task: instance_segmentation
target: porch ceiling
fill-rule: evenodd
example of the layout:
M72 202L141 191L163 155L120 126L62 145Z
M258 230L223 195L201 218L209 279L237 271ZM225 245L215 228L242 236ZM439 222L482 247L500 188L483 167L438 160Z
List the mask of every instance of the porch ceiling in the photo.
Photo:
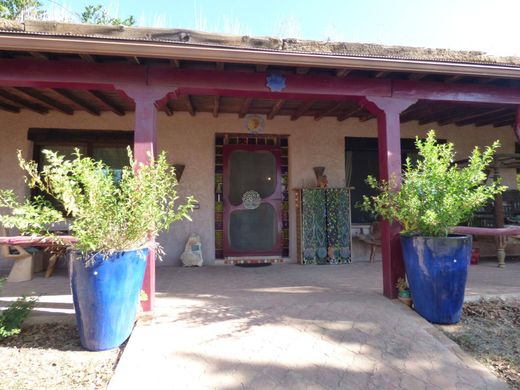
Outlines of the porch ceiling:
M88 54L54 53L0 50L0 58L11 59L28 59L53 62L128 63L152 66L159 65L185 69L201 69L225 71L255 72L276 71L286 74L307 75L324 75L350 79L362 78L404 80L421 80L463 85L480 84L492 85L500 87L520 87L520 80L491 77L481 77L458 75L400 72L363 69L339 69L299 67L257 64L192 61L188 60L132 57L117 57ZM272 119L277 116L288 116L293 120L306 116L319 120L326 117L334 117L340 122L352 117L364 121L374 118L369 112L350 101L281 99L273 99L221 96L180 95L177 99L172 95L157 108L169 116L177 112L187 112L193 116L203 112L210 113L216 118L222 113L230 113L243 117L247 114L260 114ZM115 91L81 90L73 90L57 88L13 88L0 86L0 110L18 113L28 109L43 115L51 111L58 111L70 115L77 111L84 111L97 116L106 111L110 111L118 115L123 115L134 110L134 103L130 98ZM419 101L401 114L401 122L417 120L421 125L436 122L442 125L454 123L459 126L476 125L513 126L515 121L515 106L510 105Z

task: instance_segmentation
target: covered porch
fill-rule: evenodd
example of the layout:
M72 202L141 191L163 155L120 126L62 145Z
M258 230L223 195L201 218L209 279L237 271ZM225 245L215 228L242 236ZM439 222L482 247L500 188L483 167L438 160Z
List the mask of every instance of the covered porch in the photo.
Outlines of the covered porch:
M59 130L64 142L91 142L80 139L94 135L106 139L100 132L130 130L136 159L144 163L159 150L168 150L174 162L182 163L186 167L181 183L183 195L194 194L201 207L194 212L194 223L179 225L176 237L162 236L167 248L178 256L190 231L199 231L203 239L204 257L211 263L218 259L218 239L215 233L215 141L217 134L245 134L244 117L248 114L266 115L265 135L288 137L288 189L305 187L314 181L312 167L326 165L330 186L339 187L347 185L345 171L345 145L350 137L377 137L378 165L380 178L399 177L401 165L401 139L423 135L429 127L436 127L440 137L459 145L462 158L475 144L486 145L499 137L505 152L513 152L519 131L520 97L517 71L507 66L405 60L316 53L285 52L281 50L191 45L177 42L143 43L104 39L56 39L13 32L0 34L3 51L0 61L0 105L4 127L0 134L13 141L2 148L2 170L0 184L4 187L15 185L20 195L25 194L22 178L13 174L16 170L15 149L22 149L26 157L34 156L35 145L45 144L41 139L28 137L28 128L40 135L50 129ZM395 282L404 273L398 240L398 227L383 223L381 238L383 294L391 298L396 297ZM287 262L296 260L296 237L293 198L288 197ZM154 255L149 257L144 289L149 297L146 309L153 309L156 286ZM516 187L516 174L510 171L507 184ZM79 135L74 130L86 130Z

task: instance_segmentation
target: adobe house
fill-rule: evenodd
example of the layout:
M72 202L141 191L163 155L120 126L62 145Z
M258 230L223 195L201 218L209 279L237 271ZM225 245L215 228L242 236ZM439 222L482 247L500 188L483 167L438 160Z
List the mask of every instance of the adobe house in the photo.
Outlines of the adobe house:
M360 199L366 174L378 174L385 179L400 173L402 158L413 151L412 140L434 127L439 138L454 142L462 160L475 145L488 145L498 138L502 144L501 153L514 153L520 132L520 58L491 57L482 53L417 48L257 37L224 36L183 30L65 24L50 22L27 22L23 24L0 21L0 188L15 188L21 197L28 194L17 164L16 150L41 162L41 149L51 148L68 154L73 146L116 167L124 162L126 145L132 145L137 159L146 162L148 152L167 151L171 163L185 166L179 185L180 196L193 195L200 205L193 213L193 222L178 223L170 233L159 237L167 253L163 264L177 264L190 232L201 235L205 264L224 263L224 259L263 258L293 262L298 258L294 189L316 186L314 167L325 167L329 187L353 187L352 204ZM403 272L396 227L382 224L383 294L395 297L394 283ZM232 165L239 174L270 188L262 200L268 211L240 218L234 227L231 212L240 210L241 187L233 188ZM144 287L153 299L155 262L151 257ZM367 216L352 207L353 228L371 223ZM516 189L516 170L503 170L505 183ZM367 247L357 243L353 249L353 261L367 254ZM242 152L233 160L229 154L236 149Z

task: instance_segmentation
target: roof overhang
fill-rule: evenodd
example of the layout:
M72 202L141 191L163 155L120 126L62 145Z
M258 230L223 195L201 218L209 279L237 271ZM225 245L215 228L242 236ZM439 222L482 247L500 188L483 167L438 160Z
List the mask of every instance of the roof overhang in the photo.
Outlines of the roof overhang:
M226 47L196 44L187 44L172 42L160 42L98 38L61 37L45 35L18 34L14 32L0 32L0 48L4 50L86 54L120 56L133 56L168 59L177 59L201 61L245 63L287 66L334 68L364 69L399 72L410 72L440 74L450 74L485 77L492 77L520 79L520 68L512 66L462 63L458 62L425 61L405 59L337 55L248 48Z

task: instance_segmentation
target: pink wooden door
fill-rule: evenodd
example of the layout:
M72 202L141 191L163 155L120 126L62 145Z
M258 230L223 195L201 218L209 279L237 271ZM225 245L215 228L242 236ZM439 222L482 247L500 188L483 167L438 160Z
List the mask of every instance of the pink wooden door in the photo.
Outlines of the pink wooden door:
M224 257L251 256L282 256L282 193L280 160L281 162L281 151L278 147L254 145L225 145L223 151L224 167Z

